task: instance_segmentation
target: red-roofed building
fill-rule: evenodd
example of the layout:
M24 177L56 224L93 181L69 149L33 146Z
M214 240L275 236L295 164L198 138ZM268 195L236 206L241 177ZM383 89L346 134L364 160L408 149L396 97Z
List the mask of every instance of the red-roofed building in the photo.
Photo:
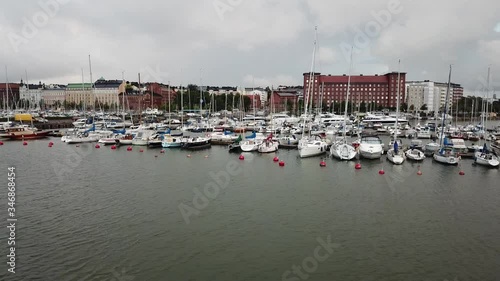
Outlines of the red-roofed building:
M272 103L274 111L275 112L280 112L287 111L291 109L293 113L297 108L297 104L299 96L299 93L295 91L273 91L272 96Z
M364 102L369 103L373 102L378 105L385 107L396 107L398 86L397 82L398 72L392 72L384 75L375 75L365 76L363 75L351 76L350 101L356 104ZM330 104L334 102L341 102L346 100L347 86L349 77L345 75L340 76L324 75L315 72L312 76L313 81L311 92L314 106L318 106L321 96L324 104ZM400 73L400 105L405 100L406 88L405 84L406 80L406 73ZM311 73L303 73L304 95L309 94L309 81Z

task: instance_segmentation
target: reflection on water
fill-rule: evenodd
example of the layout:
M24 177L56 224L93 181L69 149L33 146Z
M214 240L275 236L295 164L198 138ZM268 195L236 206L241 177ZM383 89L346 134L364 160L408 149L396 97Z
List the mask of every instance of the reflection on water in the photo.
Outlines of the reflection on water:
M355 162L340 162L327 158L325 168L319 167L320 158L299 159L297 151L280 150L277 156L287 164L281 168L273 160L274 154L249 157L238 161L238 154L229 154L222 146L195 152L168 150L164 155L157 150L147 149L142 153L136 148L129 153L124 147L114 151L105 146L97 150L90 144L82 144L78 147L65 145L56 140L53 148L46 147L49 140L29 142L28 146L9 142L0 148L2 159L0 167L4 172L11 164L17 168L19 230L18 235L18 280L281 280L283 273L314 254L318 238L331 237L339 246L308 275L308 280L426 280L492 280L499 277L500 243L499 170L473 166L471 160L464 160L461 167L447 167L427 159L422 163L405 162L402 166L394 166L385 160L361 161L362 170L354 170ZM230 160L244 172L230 176L228 185L211 198L207 197L204 189L208 183L216 181L212 175L226 170ZM181 203L194 209L187 225L178 208ZM197 196L208 200L204 207L197 209L194 201ZM5 268L0 274L2 280L7 277ZM61 172L61 164L72 168ZM0 208L6 211L6 203L3 199ZM420 165L423 176L416 175ZM457 175L461 168L466 176ZM383 168L386 175L377 174ZM4 221L6 212L0 212ZM1 240L6 243L5 232Z

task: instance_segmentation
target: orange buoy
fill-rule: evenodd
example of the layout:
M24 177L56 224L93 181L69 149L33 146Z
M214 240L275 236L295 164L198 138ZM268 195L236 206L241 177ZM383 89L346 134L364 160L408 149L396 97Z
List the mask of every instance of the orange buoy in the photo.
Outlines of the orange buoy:
M278 162L279 160L279 159L276 155L273 159L274 162Z
M111 148L113 150L117 149L117 146L116 145L112 145Z
M239 160L244 160L245 159L244 155L241 154L239 157Z
M279 164L280 167L284 167L285 166L285 162L284 161L280 161Z
M320 167L326 167L326 162L325 161L321 161L320 163Z
M360 163L356 163L355 168L356 170L360 170L362 168Z
M127 146L127 151L132 151L133 150L131 146L129 146L128 148Z
M28 145L28 144L25 140L23 143L24 146Z

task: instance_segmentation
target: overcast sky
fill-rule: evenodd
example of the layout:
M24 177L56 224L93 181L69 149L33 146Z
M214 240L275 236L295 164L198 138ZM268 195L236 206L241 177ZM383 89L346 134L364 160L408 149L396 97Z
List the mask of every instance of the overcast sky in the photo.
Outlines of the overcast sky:
M85 81L90 81L88 55L91 54L93 78L121 79L123 70L126 80L137 80L139 71L145 81L170 82L175 85L188 83L253 87L254 86L302 85L302 73L310 71L315 33L313 28L318 27L318 50L314 71L342 75L349 70L349 47L354 46L353 73L366 75L398 70L397 60L401 58L401 71L407 72L407 80L424 80L447 81L449 64L454 64L452 82L463 84L469 94L482 88L486 80L488 65L492 65L492 85L500 90L500 41L500 0L441 0L437 1L357 0L343 1L321 0L197 0L184 1L119 0L27 0L23 1L2 1L0 5L0 62L8 67L8 80L18 82L28 74L29 83L58 83L81 82L82 67Z

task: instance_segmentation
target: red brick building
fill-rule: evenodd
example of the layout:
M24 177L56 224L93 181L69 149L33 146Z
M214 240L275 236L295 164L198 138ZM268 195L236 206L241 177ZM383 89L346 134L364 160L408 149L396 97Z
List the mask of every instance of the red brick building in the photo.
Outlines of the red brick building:
M260 110L262 106L261 99L260 100L260 95L255 94L251 94L249 95L245 95L250 99L250 103L249 108L253 110L253 109Z
M146 85L147 92L148 91L153 91L154 94L162 96L164 100L163 104L167 103L169 99L172 103L175 99L177 94L171 86L169 90L169 86L167 85L162 84L158 83L150 83ZM170 93L169 95L169 91L170 89Z
M4 83L0 83L0 108L4 109L3 108L4 104L4 99L5 101L5 106L8 107L12 108L12 105L17 103L19 100L20 95L19 91L20 89L20 85L15 83L10 83L8 84ZM8 97L7 99L6 93L7 93L6 89L8 86ZM8 105L6 104L7 102L8 100Z
M396 107L397 101L397 82L398 72L392 72L384 75L377 75L366 76L362 75L351 76L350 101L356 104L364 102L368 104L372 102L383 107ZM340 76L324 75L320 73L313 73L313 81L311 93L313 100L314 107L318 106L321 96L324 104L330 104L334 102L341 102L346 100L347 86L349 77L345 75ZM405 100L406 88L405 84L406 80L406 73L400 73L400 104ZM303 73L304 96L309 93L309 81L311 73Z
M289 91L273 91L272 94L272 103L274 111L275 112L281 112L290 110L295 111L297 108L297 104L299 96L299 92Z

